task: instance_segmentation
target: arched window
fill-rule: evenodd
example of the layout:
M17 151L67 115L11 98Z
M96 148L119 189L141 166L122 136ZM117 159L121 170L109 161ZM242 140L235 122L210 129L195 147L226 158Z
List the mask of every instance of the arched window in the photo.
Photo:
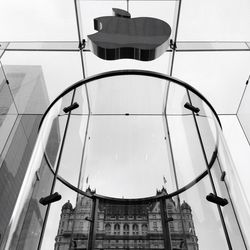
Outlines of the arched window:
M106 234L111 234L111 225L109 223L105 225L105 230Z
M120 234L120 225L118 223L114 225L114 234Z
M128 235L129 235L129 225L128 224L124 224L123 229L123 234Z
M142 227L142 233L143 235L147 234L148 228L149 227L145 224L143 224Z
M135 235L139 234L138 224L137 226L137 224L133 224L132 230L133 228L133 234L137 234Z

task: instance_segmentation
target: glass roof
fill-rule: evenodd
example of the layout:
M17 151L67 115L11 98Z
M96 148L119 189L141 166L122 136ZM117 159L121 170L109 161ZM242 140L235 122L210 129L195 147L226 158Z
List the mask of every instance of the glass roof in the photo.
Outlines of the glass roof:
M78 39L77 34L76 19L74 13L74 2L65 0L56 0L52 2L48 0L39 0L35 2L31 0L19 1L15 0L13 1L4 1L1 3L2 7L1 15L0 28L2 31L0 40L3 41L73 41Z
M178 36L178 40L191 41L250 41L250 34L249 30L250 20L249 13L250 5L249 1L243 0L238 1L232 0L222 0L218 1L214 0L208 1L191 0L189 1L182 1L182 5L180 18L180 22Z
M143 69L170 74L188 82L199 89L211 102L219 114L235 114L244 88L244 84L249 74L250 50L249 46L250 34L249 30L250 22L250 17L249 13L250 5L249 1L200 1L196 0L188 1L129 1L104 1L82 0L76 1L76 7L74 1L58 0L52 2L41 0L35 2L30 0L26 1L15 0L2 2L1 6L2 12L0 19L0 41L24 41L37 43L10 43L7 47L6 54L2 55L2 63L11 65L18 64L24 65L45 64L43 68L49 96L51 101L66 87L81 78L81 62L79 53L44 53L40 54L33 51L46 50L50 52L55 50L77 51L79 35L81 39L87 40L87 35L95 33L93 22L94 17L112 15L112 8L128 9L133 17L147 16L159 18L169 23L172 29L171 39L176 39L178 47L173 61L173 53L171 49L162 56L152 62L141 62L134 60L104 61L89 52L89 43L85 45L84 62L85 76L90 76L97 73L118 69ZM24 56L20 53L11 53L12 50L34 50ZM61 71L55 74L57 79L50 76L53 71ZM70 65L75 65L69 71L65 70ZM226 91L227 97L220 98ZM3 49L6 44L1 44ZM50 43L40 41L52 41ZM76 8L78 15L76 19ZM52 56L55 60L51 61ZM183 51L193 52L188 53Z

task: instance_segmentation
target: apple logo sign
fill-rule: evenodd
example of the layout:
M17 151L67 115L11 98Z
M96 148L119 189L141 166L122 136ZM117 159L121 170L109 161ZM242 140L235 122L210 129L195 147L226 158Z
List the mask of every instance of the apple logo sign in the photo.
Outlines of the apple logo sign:
M131 18L130 13L124 10L113 8L114 16L103 16L94 19L94 29L98 31L97 33L88 35L89 44L93 53L100 58L107 60L114 60L126 58L134 59L142 61L150 61L155 59L165 52L169 45L168 39L169 39L171 32L171 28L169 24L159 19L148 17Z

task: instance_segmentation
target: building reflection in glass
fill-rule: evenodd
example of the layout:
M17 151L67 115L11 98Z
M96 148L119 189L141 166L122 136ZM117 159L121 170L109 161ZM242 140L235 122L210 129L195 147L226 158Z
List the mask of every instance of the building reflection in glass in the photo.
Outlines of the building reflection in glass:
M58 232L56 237L55 250L70 249L88 249L90 231L92 222L95 229L94 236L95 240L93 244L95 249L171 249L175 250L179 249L198 250L198 239L196 235L192 214L192 210L188 203L183 201L180 207L172 198L168 199L164 198L157 201L134 201L126 199L117 201L105 199L98 200L97 210L94 218L92 218L93 200L87 197L78 195L75 208L69 201L62 206ZM157 191L157 195L166 194L165 187L161 191ZM92 194L96 193L89 188L85 192Z

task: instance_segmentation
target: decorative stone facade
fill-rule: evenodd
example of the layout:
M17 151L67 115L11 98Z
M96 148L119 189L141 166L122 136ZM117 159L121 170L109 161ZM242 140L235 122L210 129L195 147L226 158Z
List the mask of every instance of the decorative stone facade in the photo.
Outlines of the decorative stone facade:
M98 199L94 209L92 199L82 196L78 196L75 209L69 201L63 205L61 215L58 232L56 237L55 250L82 249L88 249L89 239L89 234L93 229L94 244L93 242L94 249L104 250L113 249L142 249L189 250L198 250L198 240L196 235L192 215L191 208L184 200L179 209L173 199L167 199L156 201L131 202L131 200L117 201L102 199ZM157 195L167 191L163 187L162 191L157 191ZM94 212L95 220L91 219ZM86 192L95 193L89 189ZM185 243L187 241L187 248ZM184 227L185 235L183 232Z

